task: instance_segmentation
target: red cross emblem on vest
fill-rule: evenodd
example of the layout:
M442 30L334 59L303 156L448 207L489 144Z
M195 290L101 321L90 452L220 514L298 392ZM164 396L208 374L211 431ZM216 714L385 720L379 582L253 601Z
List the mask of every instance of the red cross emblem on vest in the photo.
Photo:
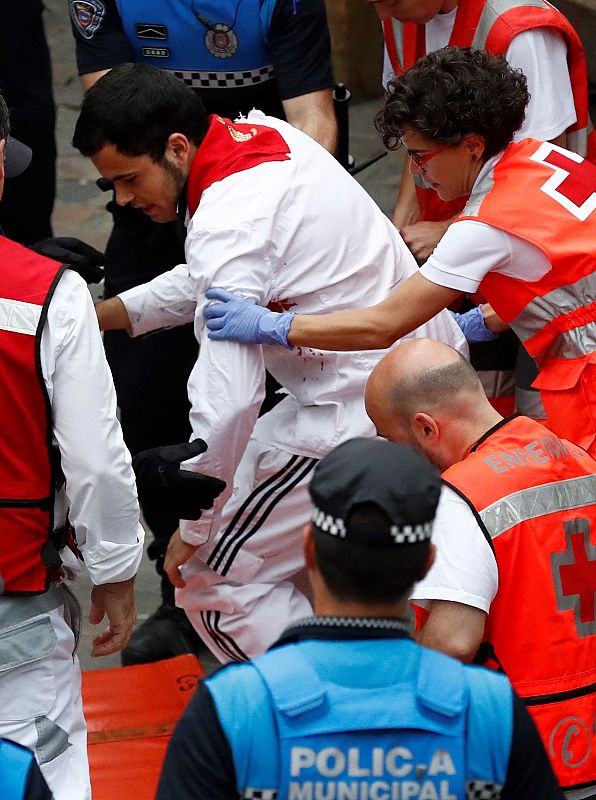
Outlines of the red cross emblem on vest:
M540 187L542 191L565 208L581 221L585 221L596 209L596 166L590 162L577 155L545 141L529 158L552 169L554 174Z
M596 546L592 546L590 539L590 522L585 517L564 522L567 549L551 555L551 565L555 587L558 611L572 610L579 638L596 634Z

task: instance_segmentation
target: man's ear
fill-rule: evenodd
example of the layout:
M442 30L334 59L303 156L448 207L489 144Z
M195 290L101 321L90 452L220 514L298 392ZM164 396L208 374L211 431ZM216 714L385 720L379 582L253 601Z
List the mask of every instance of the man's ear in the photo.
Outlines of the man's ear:
M304 528L304 535L303 544L306 567L310 570L316 569L316 558L311 524L309 523Z
M179 133L173 133L168 137L167 146L167 151L169 151L174 158L179 167L183 169L189 164L192 155L193 145L185 134Z
M481 160L484 154L486 147L486 143L484 138L481 134L471 133L464 136L464 141L467 148L474 160Z
M428 414L421 412L417 412L413 419L411 428L417 441L420 445L429 444L436 444L439 440L439 428L434 418Z

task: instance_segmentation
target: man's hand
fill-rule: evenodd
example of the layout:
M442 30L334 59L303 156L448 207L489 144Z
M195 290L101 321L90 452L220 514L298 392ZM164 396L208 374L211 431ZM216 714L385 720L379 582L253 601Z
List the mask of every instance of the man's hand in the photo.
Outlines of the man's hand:
M183 541L179 530L176 530L171 537L167 549L164 564L164 569L171 583L178 588L182 588L186 585L180 573L179 567L188 561L194 553L197 548Z
M291 312L274 312L255 304L221 288L210 288L206 293L206 299L220 301L206 306L203 312L209 332L208 337L215 340L232 340L244 344L277 344L292 350L292 345L288 343L287 337L295 314Z
M419 263L425 262L431 254L451 223L451 219L446 221L423 221L402 227L400 232L405 242Z
M207 450L207 444L201 439L196 439L192 442L153 448L139 452L133 458L133 468L135 472L139 497L141 504L147 500L158 502L162 508L180 519L198 520L202 510L211 508L215 500L226 487L226 483L220 479L187 469L180 469L180 463L196 457Z
M99 625L106 614L109 622L109 627L101 634L92 641L91 657L99 657L115 654L125 648L131 636L136 615L136 610L133 586L134 578L125 581L104 584L93 587L91 595L91 606L89 616L89 622L93 625Z
M104 271L100 268L105 262L105 255L88 244L76 238L70 237L52 237L31 245L29 249L68 266L77 273L89 284L99 283L104 278Z

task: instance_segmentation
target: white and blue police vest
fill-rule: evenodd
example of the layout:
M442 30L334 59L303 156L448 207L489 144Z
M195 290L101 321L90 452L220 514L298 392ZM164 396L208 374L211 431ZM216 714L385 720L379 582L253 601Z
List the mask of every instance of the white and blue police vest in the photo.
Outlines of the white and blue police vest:
M168 0L116 0L126 36L130 42L137 60L173 72L195 88L235 88L253 85L274 77L267 46L267 37L276 0Z
M12 800L20 800L24 799L30 769L34 758L33 753L25 747L6 739L0 739L0 797Z
M407 798L430 800L464 800L482 789L490 792L480 796L497 797L506 776L512 732L512 691L505 678L476 669L473 683L476 707L471 709L469 668L439 653L422 648L409 641L381 640L355 642L309 642L308 658L301 644L279 647L232 672L228 667L207 681L234 757L239 794L245 798L267 797L271 800L363 800L401 800ZM322 679L311 657L312 648L322 644L327 648L340 644L375 649L376 676L363 674L361 686L342 685L342 665L347 653L345 647L337 651L337 683ZM266 688L261 698L255 690L255 677L248 672L257 672ZM248 730L258 731L258 745L246 734ZM242 700L242 674L248 701ZM486 748L488 737L496 746ZM384 671L386 681L377 681ZM487 706L495 713L485 714Z

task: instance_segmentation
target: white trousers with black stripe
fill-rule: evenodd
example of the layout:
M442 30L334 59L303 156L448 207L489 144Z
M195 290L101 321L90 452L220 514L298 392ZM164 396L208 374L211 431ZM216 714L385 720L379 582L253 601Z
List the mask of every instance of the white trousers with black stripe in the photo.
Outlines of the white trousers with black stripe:
M303 531L310 517L310 501L307 488L318 459L295 455L251 439L235 474L233 494L223 510L222 522L216 537L198 548L184 570L185 588L177 591L177 604L184 608L195 629L217 658L223 663L251 658L265 651L279 636L288 624L312 613L303 554Z

